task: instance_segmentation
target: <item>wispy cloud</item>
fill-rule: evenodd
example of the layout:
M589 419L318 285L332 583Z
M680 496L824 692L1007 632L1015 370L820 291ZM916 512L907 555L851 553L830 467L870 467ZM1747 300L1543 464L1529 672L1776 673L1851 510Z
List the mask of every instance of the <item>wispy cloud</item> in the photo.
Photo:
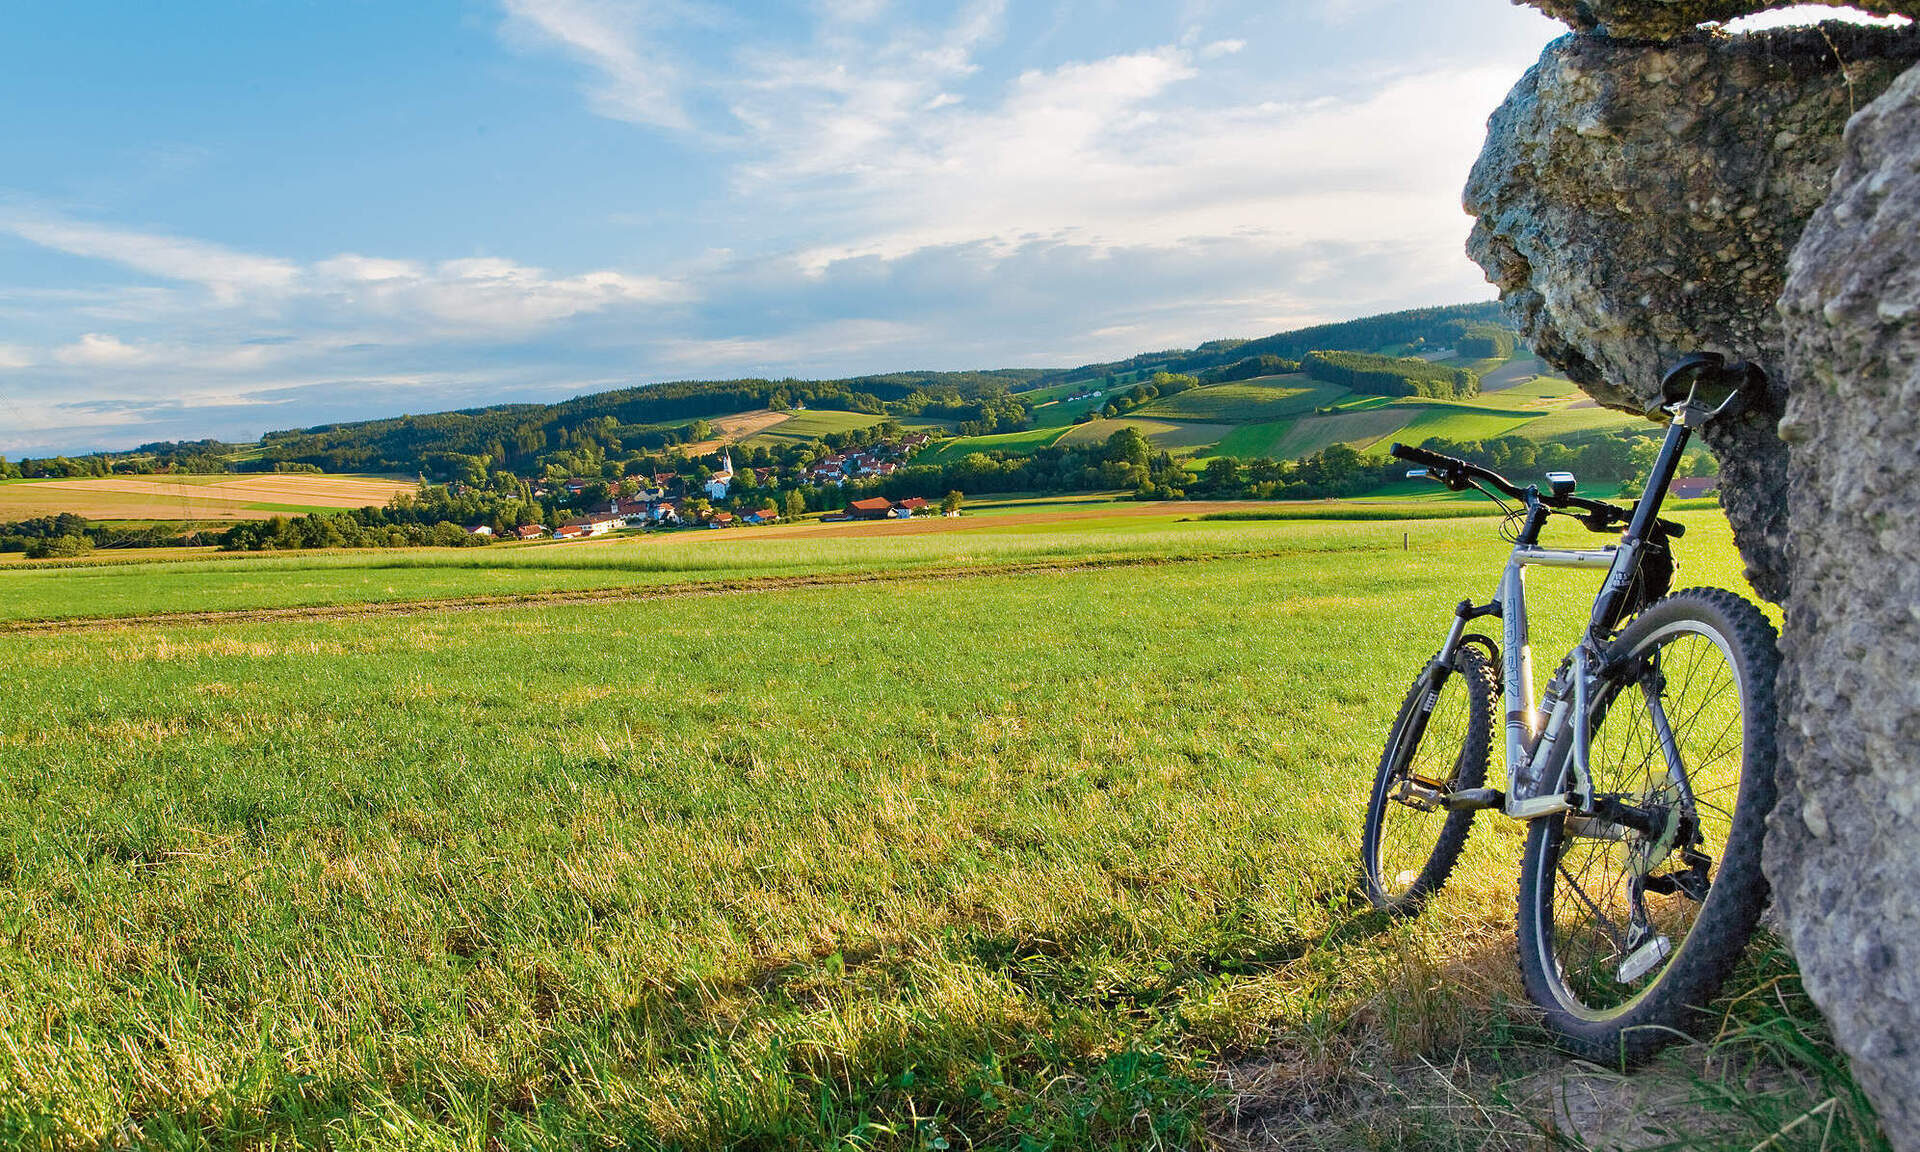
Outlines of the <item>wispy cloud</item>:
M588 67L595 76L589 90L593 109L609 118L674 130L687 130L693 125L681 103L682 68L672 53L658 44L657 36L685 22L692 10L670 0L504 0L508 35L520 43L556 46Z
M224 301L245 295L286 291L298 276L298 267L287 261L244 253L201 241L35 215L0 215L0 229L44 247L79 257L108 260L159 278L203 285Z
M332 326L369 326L439 338L492 340L519 337L566 318L615 308L673 303L688 298L688 287L665 278L604 268L566 277L503 258L466 258L433 263L345 254L310 264L241 252L194 240L44 216L0 221L0 228L46 248L127 268L161 280L204 288L210 301L133 289L110 297L126 320L149 320L214 305L258 317L287 316ZM89 332L55 357L63 363L133 363L139 353L109 335Z

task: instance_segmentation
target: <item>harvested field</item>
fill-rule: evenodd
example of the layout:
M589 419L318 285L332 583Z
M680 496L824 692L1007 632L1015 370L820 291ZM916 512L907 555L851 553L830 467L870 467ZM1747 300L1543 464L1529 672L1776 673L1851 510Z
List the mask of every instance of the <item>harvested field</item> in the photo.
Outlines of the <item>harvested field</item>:
M695 456L714 452L726 445L735 444L789 421L792 417L792 412L764 409L716 417L711 422L716 434L709 439L684 445L681 450Z
M0 521L67 512L98 520L180 521L262 519L278 514L383 505L397 493L413 491L414 483L387 478L292 474L224 475L208 476L137 476L23 481L0 484Z
M1364 446L1391 434L1407 424L1412 416L1407 410L1397 408L1378 407L1303 418L1271 449L1276 459L1292 459L1318 452L1336 443L1346 443Z

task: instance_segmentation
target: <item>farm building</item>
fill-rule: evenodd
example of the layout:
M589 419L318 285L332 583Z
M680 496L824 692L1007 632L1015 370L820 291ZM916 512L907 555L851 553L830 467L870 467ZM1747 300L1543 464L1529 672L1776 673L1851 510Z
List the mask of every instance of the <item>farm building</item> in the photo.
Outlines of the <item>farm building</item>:
M608 514L592 516L568 521L555 531L555 537L559 539L568 539L606 534L611 532L622 526L623 522L620 517Z
M852 501L845 507L845 514L848 519L871 520L887 519L893 516L893 504L883 496Z
M906 519L923 512L927 506L927 499L914 497L895 502L892 506L890 514L896 518Z
M517 528L515 534L518 539L524 540L539 539L547 535L547 529L542 525L532 524L534 525L524 525Z
M494 534L491 526L483 524L466 527L465 531L470 535L490 537Z

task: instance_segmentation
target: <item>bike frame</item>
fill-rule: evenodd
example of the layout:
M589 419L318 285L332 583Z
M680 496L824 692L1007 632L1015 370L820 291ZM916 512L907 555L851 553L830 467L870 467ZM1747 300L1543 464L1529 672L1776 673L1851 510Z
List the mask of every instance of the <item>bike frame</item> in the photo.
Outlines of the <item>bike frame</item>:
M1648 537L1692 431L1715 413L1688 400L1672 407L1673 417L1631 520L1617 543L1590 550L1542 548L1538 540L1551 512L1532 487L1525 490L1526 517L1492 600L1482 607L1465 600L1457 606L1445 643L1427 671L1428 691L1405 746L1416 746L1436 700L1440 680L1449 670L1461 643L1486 642L1465 632L1469 621L1495 615L1502 620L1501 670L1505 709L1506 789L1461 807L1502 807L1509 816L1525 821L1569 811L1590 812L1596 803L1587 763L1594 690L1606 658L1606 645L1645 554ZM1528 567L1608 569L1583 638L1567 656L1539 704L1535 702L1524 576ZM1672 745L1657 698L1650 697L1663 745ZM1423 802L1444 804L1449 800L1428 789ZM1669 767L1677 767L1677 757L1669 756ZM1403 787L1418 788L1410 778Z

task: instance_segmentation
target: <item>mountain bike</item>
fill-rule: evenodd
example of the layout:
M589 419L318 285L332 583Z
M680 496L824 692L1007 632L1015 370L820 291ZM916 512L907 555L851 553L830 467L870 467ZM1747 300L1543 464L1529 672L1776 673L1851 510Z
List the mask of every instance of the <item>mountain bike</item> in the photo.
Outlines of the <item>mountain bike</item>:
M1663 376L1661 409L1671 418L1643 492L1630 508L1577 496L1572 474L1550 472L1545 493L1464 460L1395 443L1392 453L1456 492L1475 488L1508 509L1505 533L1514 546L1492 601L1459 603L1441 648L1414 680L1388 735L1369 803L1362 843L1364 886L1374 907L1411 914L1442 887L1461 856L1476 812L1495 810L1529 823L1522 861L1517 922L1519 961L1526 991L1563 1047L1589 1059L1631 1064L1685 1031L1733 967L1756 925L1768 890L1759 866L1763 825L1774 799L1776 635L1760 608L1731 591L1701 587L1672 593L1672 545L1685 527L1658 515L1689 438L1705 422L1735 410L1766 379L1757 367L1697 352L1680 360ZM1525 570L1535 566L1607 570L1585 629L1535 704L1525 590ZM1542 547L1541 532L1552 516L1569 516L1599 535L1625 525L1617 542L1592 551ZM1495 721L1504 723L1506 787L1486 785ZM1501 642L1467 629L1482 617L1500 620Z

